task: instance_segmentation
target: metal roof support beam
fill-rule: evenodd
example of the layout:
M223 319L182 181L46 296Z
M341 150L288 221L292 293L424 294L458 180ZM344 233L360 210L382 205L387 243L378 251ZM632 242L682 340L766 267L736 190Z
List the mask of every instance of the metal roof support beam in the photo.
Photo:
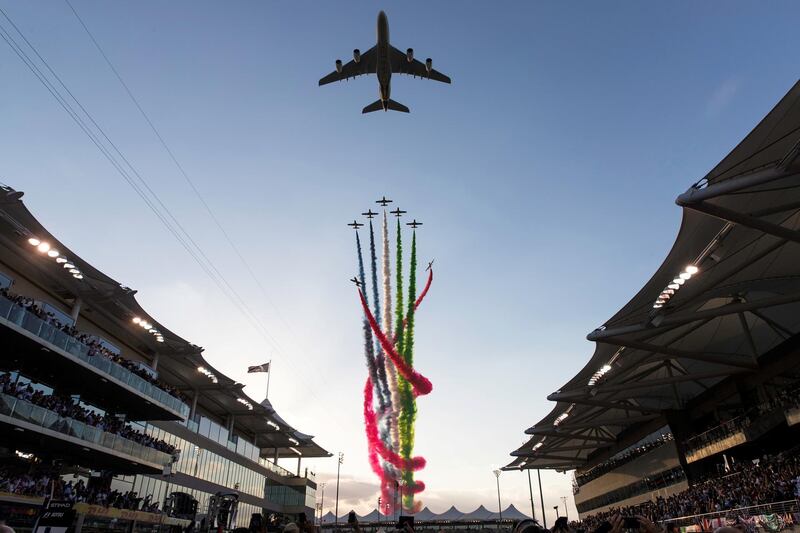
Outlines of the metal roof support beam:
M590 422L582 422L575 424L568 424L566 420L561 426L567 429L576 429L595 428L599 426L624 426L631 424L650 421L659 418L660 414L652 414L650 415L645 415L628 417L624 417L602 420L597 420Z
M737 354L702 353L689 351L643 342L615 337L611 337L597 341L604 343L617 345L626 347L671 356L667 359L676 358L691 359L706 362L742 368L754 369L758 366L749 361L741 360L741 356Z
M751 331L744 314L740 312L737 314L743 331L748 342L748 346L751 352L752 357L753 361L757 364L757 360L759 355L755 342L752 336Z
M618 377L629 373L637 369L640 365L649 360L659 361L664 359L659 357L654 358L652 352L640 354L626 355L622 358L623 363L622 368L614 369L614 380L618 379ZM713 319L705 319L707 320L698 321L672 338L662 343L658 346L667 347L680 340L702 327ZM657 331L647 336L639 337L641 342L647 341L657 336L667 333L663 331Z
M586 450L594 450L598 448L598 444L588 444L584 445L580 445L559 447L560 446L547 447L548 451L559 452L577 451ZM511 455L517 457L532 457L537 453L532 451L523 451L517 450L513 452L512 451Z
M554 470L565 469L563 470L573 469L583 464L583 462L576 462L575 461L568 463L550 464L542 465L526 464L525 466L513 467L503 467L502 470L508 470L506 471L517 470L531 470L535 469ZM533 461L534 459L530 459Z
M534 428L525 431L526 434L531 434L554 437L561 437L567 439L584 440L602 442L615 442L615 439L597 436L589 436L562 432L551 429L546 429L538 430Z
M584 398L578 398L569 400L574 403L582 405L586 405L600 407L605 407L609 409L616 409L628 411L634 411L642 413L654 413L656 410L627 403L616 403L614 402L601 400ZM558 393L550 394L547 399L552 401L556 401L556 399L551 397Z
M767 234L791 241L800 243L800 232L753 217L747 214L737 212L733 210L716 205L704 202L697 203L683 206L711 216L747 227L761 231Z
M785 339L791 338L794 334L789 330L783 326L767 316L760 312L755 310L752 310L749 312L766 323L780 336Z
M664 317L658 325L642 324L593 331L586 338L591 341L600 342L607 338L643 332L652 332L658 329L669 328L708 318L715 318L732 314L788 304L800 301L800 292L778 296L739 303L733 303L716 308L699 311L680 313Z
M677 205L687 207L691 204L696 204L716 197L735 192L751 187L762 185L776 180L792 176L793 172L788 172L779 166L775 166L725 180L720 183L712 184L702 189L695 186L690 187L686 192L678 196L675 201Z
M750 372L746 370L730 370L728 371L722 371L692 374L688 374L670 377L647 380L639 382L629 382L617 385L609 385L602 388L601 392L623 392L635 389L647 388L675 383L720 377Z
M551 455L540 454L534 453L533 455L527 456L532 459L553 460L569 462L570 461L574 461L578 458L574 457L567 457L563 456Z

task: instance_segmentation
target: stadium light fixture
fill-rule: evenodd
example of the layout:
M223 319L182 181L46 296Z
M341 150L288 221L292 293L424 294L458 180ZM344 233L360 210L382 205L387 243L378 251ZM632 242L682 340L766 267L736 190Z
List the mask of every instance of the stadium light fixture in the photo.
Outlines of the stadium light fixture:
M680 274L674 278L660 294L653 305L653 309L661 309L665 303L681 289L684 284L700 271L698 266L688 264Z
M54 249L50 249L47 253L48 256L52 258L56 258L60 255L58 251Z
M253 406L250 402L243 398L239 397L237 397L237 402L238 402L244 405L249 409L247 410L253 410Z
M41 242L40 240L34 237L32 237L28 239L28 243L33 246L38 246Z
M37 246L37 250L43 253L46 253L50 248L50 247L49 243L45 242L39 242L41 243Z
M289 437L288 440L296 446L300 444L298 440L292 437Z
M302 453L300 451L293 447L288 448L293 452L299 456L302 456Z
M67 259L62 256L63 257L60 257L56 258L56 262L59 264L67 263L68 261Z
M73 277L76 279L83 279L83 278L82 274L78 274L73 274Z
M270 420L267 420L267 425L274 428L276 431L280 431L280 426L274 422Z
M132 320L133 323L135 324L139 324L141 322L141 318L137 317L134 317Z

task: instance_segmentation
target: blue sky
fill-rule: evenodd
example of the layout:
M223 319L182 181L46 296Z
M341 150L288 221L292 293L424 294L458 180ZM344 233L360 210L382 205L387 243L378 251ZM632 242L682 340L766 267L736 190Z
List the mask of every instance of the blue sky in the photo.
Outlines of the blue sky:
M421 258L436 258L436 280L418 322L416 364L435 383L434 393L420 401L417 451L429 459L424 500L439 512L453 503L465 510L495 501L492 468L506 463L528 428L552 408L545 398L584 365L593 350L584 335L607 319L641 287L669 251L681 219L673 199L717 163L797 80L798 4L790 2L557 3L299 2L109 2L72 1L255 271L268 294L266 299L194 196L64 3L0 3L246 300L269 331L269 340L255 331L202 272L12 52L0 41L0 180L24 192L29 209L61 240L106 273L139 291L140 301L162 324L202 347L215 366L248 385L250 396L261 397L264 376L245 375L246 365L275 360L270 396L284 416L333 452L345 451L343 506L366 510L378 496L366 459L358 400L365 373L360 347L359 308L348 279L355 271L353 236L344 224L385 194L426 224L419 235ZM410 107L411 114L359 112L378 95L374 77L317 88L317 80L332 70L336 57L348 61L355 46L364 51L374 44L376 14L381 7L388 13L393 45L433 59L435 68L453 77L452 86L394 76L392 98ZM529 510L524 475L512 473L502 476L503 500ZM543 475L548 508L570 493L567 475ZM336 468L332 459L311 464L327 479Z

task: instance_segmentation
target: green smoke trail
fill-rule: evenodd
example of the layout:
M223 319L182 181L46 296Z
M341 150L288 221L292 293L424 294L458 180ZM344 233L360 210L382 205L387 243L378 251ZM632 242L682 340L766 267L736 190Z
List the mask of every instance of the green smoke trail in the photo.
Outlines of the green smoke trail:
M404 316L402 268L402 250L401 227L400 222L398 217L397 226L397 234L396 239L397 243L396 260L396 299L395 306L396 321L395 330L397 338L397 352L403 354L403 324Z
M416 271L417 267L416 248L416 234L414 231L412 238L411 255L409 269L409 290L406 328L403 332L402 356L409 366L413 366L414 330L414 321L416 290ZM401 391L401 403L403 407L401 417L401 457L410 458L413 453L415 438L415 423L417 411L417 405L411 388L406 380ZM414 473L410 469L403 472L403 478L408 487L414 485ZM404 505L409 508L413 507L413 493L404 496Z

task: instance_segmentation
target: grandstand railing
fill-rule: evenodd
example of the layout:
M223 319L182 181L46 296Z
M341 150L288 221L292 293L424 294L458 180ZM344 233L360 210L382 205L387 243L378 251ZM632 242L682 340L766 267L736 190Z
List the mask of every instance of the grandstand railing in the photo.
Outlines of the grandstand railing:
M0 392L0 414L44 428L136 458L143 462L162 466L172 462L172 456L166 453L89 425L74 419L62 417L57 413L12 396Z
M795 499L752 506L741 507L713 512L674 518L666 519L659 522L663 524L672 523L679 527L700 524L705 520L712 520L718 518L726 518L749 517L772 514L784 515L788 513L797 513L800 509L800 501Z
M58 348L126 384L146 396L178 413L185 419L191 410L184 402L167 392L120 365L102 356L94 355L89 355L89 347L78 340L43 320L27 310L4 297L0 297L0 320L5 320L18 326L35 335L44 341Z

